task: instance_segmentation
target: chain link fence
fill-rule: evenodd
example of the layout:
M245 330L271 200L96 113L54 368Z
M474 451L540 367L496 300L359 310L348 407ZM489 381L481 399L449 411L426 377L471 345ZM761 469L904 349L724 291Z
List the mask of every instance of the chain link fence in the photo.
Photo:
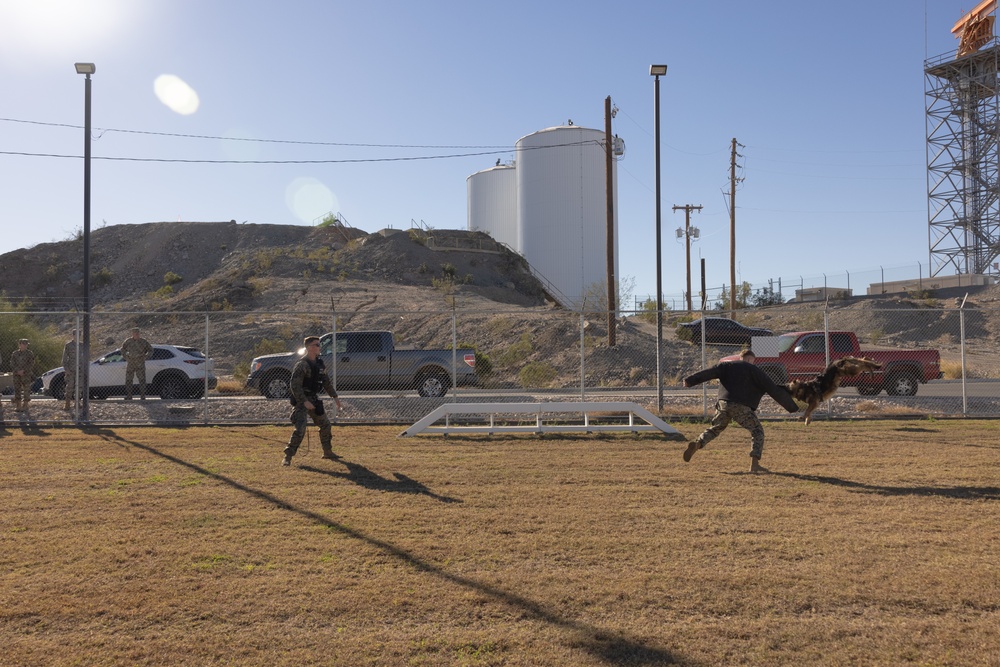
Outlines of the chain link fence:
M711 417L716 387L682 388L682 378L750 344L750 337L734 331L726 341L713 337L707 327L719 313L706 313L704 334L684 325L701 319L702 312L663 311L658 355L656 313L570 312L549 307L473 310L462 309L387 311L358 307L351 312L254 312L226 310L203 312L92 312L88 320L79 312L0 311L0 407L5 424L166 424L287 423L291 408L287 395L287 378L305 335L325 335L324 359L343 401L338 423L411 424L446 402L631 401L669 420ZM835 304L793 304L734 312L730 321L780 334L817 331L828 349L811 353L823 365L847 352L897 361L910 359L916 351L936 351L939 359L931 377L915 377L915 393L880 386L844 387L813 416L859 418L893 416L1000 416L1000 357L997 353L1000 311L945 305L930 298L922 300L860 300ZM127 363L119 352L134 326L155 348L146 365L146 387L133 386L133 400L125 400ZM35 356L32 391L27 410L14 412L10 355L26 337ZM90 395L67 395L63 353L74 329L79 330L80 374L88 372ZM767 398L759 410L763 417L795 418ZM851 333L857 349L832 349L838 332ZM764 337L753 341L771 351L785 339ZM822 365L802 374L776 375L783 381L820 372ZM794 347L781 353L792 366L798 353ZM887 373L879 382L903 382ZM83 332L90 332L87 355ZM375 330L389 335L360 335Z

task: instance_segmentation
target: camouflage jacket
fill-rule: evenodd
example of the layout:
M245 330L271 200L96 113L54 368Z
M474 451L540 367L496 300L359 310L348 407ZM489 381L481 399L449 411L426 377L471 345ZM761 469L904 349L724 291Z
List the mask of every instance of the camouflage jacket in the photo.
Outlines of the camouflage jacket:
M22 350L18 349L11 353L10 363L12 372L24 371L25 377L34 377L35 355L30 349L26 350Z
M66 372L75 373L77 369L78 349L78 344L76 340L70 340L64 347L62 358L62 365Z
M146 339L140 338L137 339L129 337L121 346L122 355L129 364L133 364L145 361L152 353L152 347Z

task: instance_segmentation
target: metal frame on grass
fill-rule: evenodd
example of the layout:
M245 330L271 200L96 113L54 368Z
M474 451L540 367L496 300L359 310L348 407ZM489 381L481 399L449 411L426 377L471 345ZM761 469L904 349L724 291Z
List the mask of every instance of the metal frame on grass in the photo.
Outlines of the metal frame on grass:
M661 419L636 403L630 402L562 402L510 403L492 402L488 403L450 403L442 405L401 433L399 437L407 437L423 433L447 434L462 433L508 433L517 432L538 433L561 432L596 432L613 431L624 432L657 431L668 434L680 433ZM488 425L455 425L450 422L453 415L479 415L490 418ZM535 414L535 425L497 423L497 415L505 415L504 420L510 420L506 415ZM612 415L628 415L627 423L595 423L592 419L594 413L603 413L599 418L603 420ZM566 423L566 414L582 413L582 423ZM545 423L542 414L558 414L561 424ZM433 426L441 419L445 420L444 426ZM647 423L636 423L636 417L642 419Z

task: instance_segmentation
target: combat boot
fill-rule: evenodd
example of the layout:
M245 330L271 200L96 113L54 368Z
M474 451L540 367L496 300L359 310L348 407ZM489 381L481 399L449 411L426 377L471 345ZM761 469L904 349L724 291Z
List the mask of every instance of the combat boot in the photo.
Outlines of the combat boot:
M751 464L749 472L752 473L764 473L769 472L769 470L760 465L760 459L756 457L751 457Z
M696 440L689 443L687 448L683 454L683 458L684 462L689 462L693 456L695 452L703 446Z
M335 461L339 460L340 457L333 452L331 448L324 448L322 456L323 459L331 460Z
M19 401L15 400L14 402L13 400L13 411L16 412L21 412L22 410L21 405Z
M71 411L72 409L71 403L71 399L67 398L64 403L64 410L67 411Z

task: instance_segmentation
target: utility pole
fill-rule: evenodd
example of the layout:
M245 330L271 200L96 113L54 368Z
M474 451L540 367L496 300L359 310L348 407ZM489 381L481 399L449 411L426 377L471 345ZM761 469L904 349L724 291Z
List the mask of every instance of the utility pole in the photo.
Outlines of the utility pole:
M690 225L690 215L692 210L702 211L703 205L692 205L688 204L683 206L675 205L671 208L675 211L682 209L685 211L685 226L683 232L686 248L686 291L687 297L686 302L689 313L693 310L692 304L691 285L691 258L690 247L692 234L697 239L699 234L697 227L692 231Z
M607 317L608 339L608 346L613 348L616 344L616 300L617 280L615 274L614 255L614 210L613 187L613 154L614 148L611 127L612 112L611 105L611 97L607 96L605 102L606 158L606 192L607 214L606 250L607 272L607 302L608 310Z
M743 146L733 137L731 145L730 183L731 183L729 208L730 210L730 243L731 247L730 260L730 305L731 315L736 309L736 227L735 200L737 183L743 179L736 179L736 161L737 157L742 157L737 152L737 146Z

